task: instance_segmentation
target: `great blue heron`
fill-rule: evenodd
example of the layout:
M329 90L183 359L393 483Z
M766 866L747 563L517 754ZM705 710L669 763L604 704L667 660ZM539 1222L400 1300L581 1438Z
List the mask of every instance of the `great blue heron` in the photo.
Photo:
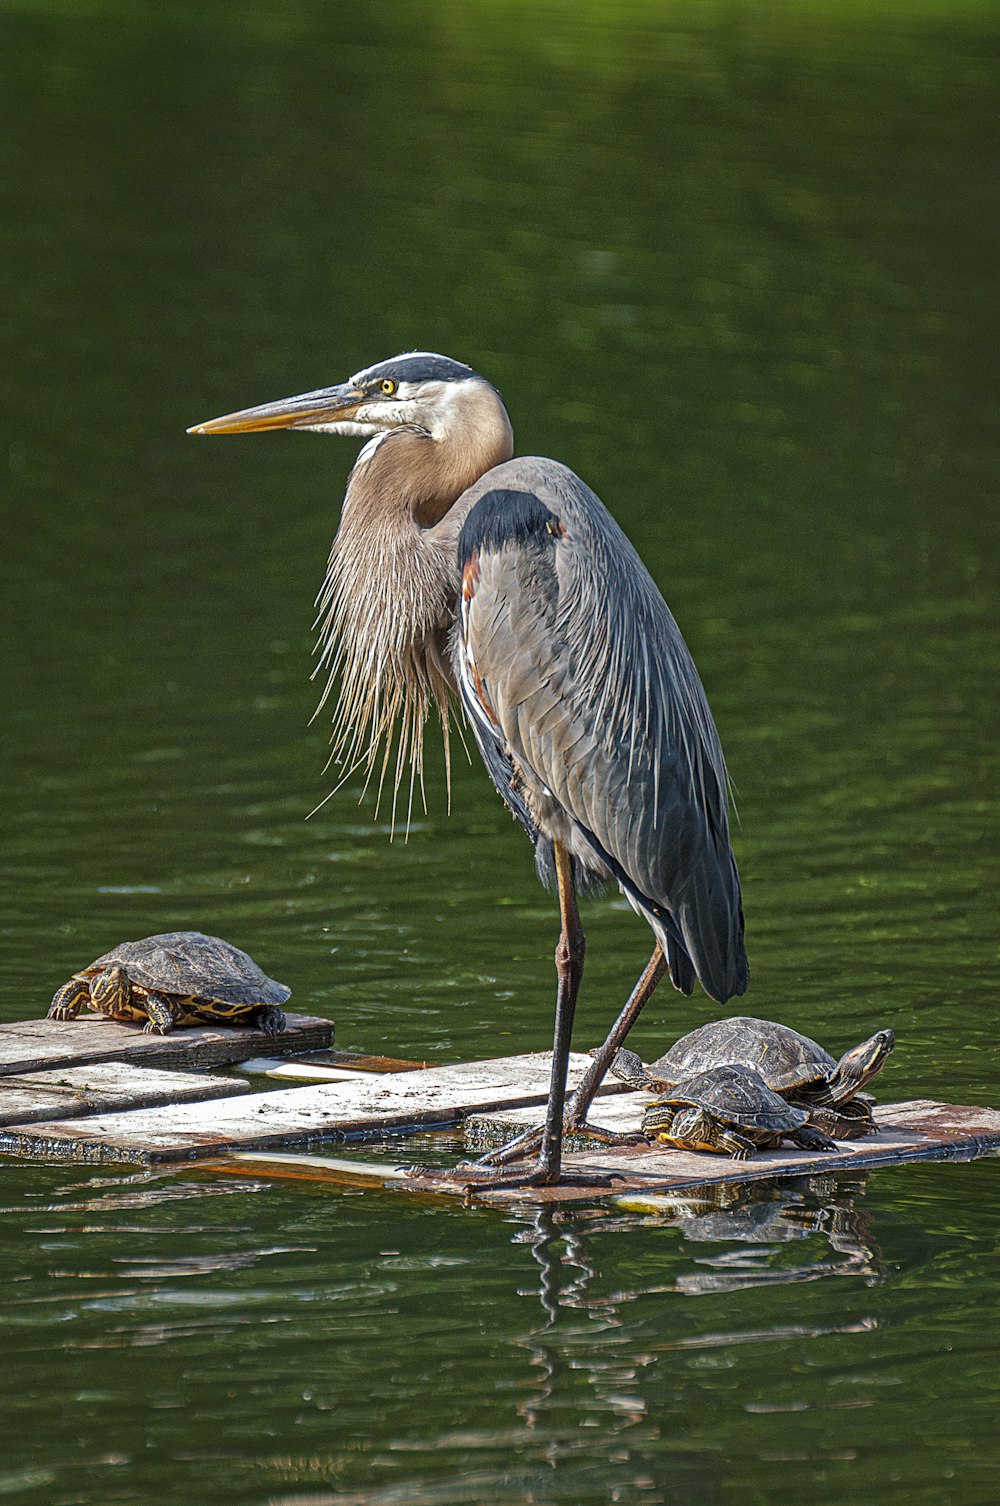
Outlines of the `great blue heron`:
M190 432L213 435L290 427L366 439L351 473L320 599L320 663L340 687L334 749L349 767L386 770L395 725L400 724L394 780L421 778L422 734L428 711L436 705L447 737L449 702L457 692L492 781L534 844L539 875L557 882L561 916L552 1074L545 1123L460 1172L465 1181L488 1186L543 1185L560 1180L563 1131L580 1127L609 1063L666 969L680 992L690 994L696 977L719 1003L746 991L748 976L739 881L728 834L728 780L721 746L697 671L673 617L635 550L594 493L572 471L550 459L516 458L510 421L498 391L471 368L438 354L409 353L372 365L343 384L233 413L196 426ZM657 939L650 961L568 1105L564 1103L571 1032L585 954L576 893L615 880ZM518 1176L496 1172L540 1145L536 1165Z

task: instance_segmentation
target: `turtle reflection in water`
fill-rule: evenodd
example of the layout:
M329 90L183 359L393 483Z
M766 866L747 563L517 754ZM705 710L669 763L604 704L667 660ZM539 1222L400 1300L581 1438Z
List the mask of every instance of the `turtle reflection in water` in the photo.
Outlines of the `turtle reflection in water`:
M770 1090L806 1112L813 1127L840 1139L855 1139L878 1131L872 1112L873 1098L860 1090L880 1072L895 1045L893 1031L884 1028L842 1055L839 1061L816 1042L781 1023L739 1015L700 1026L680 1039L659 1059L646 1068L634 1052L620 1049L609 1070L628 1084L657 1093L670 1092L680 1081L718 1066L730 1064L756 1070Z
M144 1031L167 1034L177 1025L226 1022L260 1030L273 1037L285 1029L285 1017L279 1006L290 997L290 988L266 976L246 953L225 940L193 931L161 934L121 944L80 971L56 991L48 1012L48 1019L73 1020L84 1005L117 1021L144 1021Z
M721 1065L683 1079L665 1097L647 1107L641 1125L644 1135L687 1149L718 1151L740 1161L752 1158L759 1149L774 1149L785 1139L803 1150L826 1151L836 1148L834 1141L809 1123L809 1115L771 1090L757 1071L743 1066Z

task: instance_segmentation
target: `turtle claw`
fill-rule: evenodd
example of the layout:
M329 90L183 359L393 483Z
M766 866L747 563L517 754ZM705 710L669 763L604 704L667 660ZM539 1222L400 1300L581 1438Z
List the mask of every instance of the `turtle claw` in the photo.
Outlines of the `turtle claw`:
M809 1150L824 1152L834 1151L838 1148L834 1139L810 1125L806 1125L786 1137L799 1148Z
M72 979L56 991L47 1012L47 1018L62 1021L70 1021L76 1018L83 1004L90 1002L90 991L85 983Z
M250 1022L254 1028L261 1031L271 1037L276 1037L286 1029L286 1018L282 1010L276 1006L268 1005L262 1005L254 1010Z

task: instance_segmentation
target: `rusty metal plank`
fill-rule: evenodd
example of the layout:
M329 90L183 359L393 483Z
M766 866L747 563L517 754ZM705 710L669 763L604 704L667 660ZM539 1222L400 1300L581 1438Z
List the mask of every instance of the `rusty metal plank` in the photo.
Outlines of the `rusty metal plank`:
M240 1078L219 1077L197 1072L179 1072L134 1066L117 1062L105 1062L79 1067L62 1068L23 1075L10 1074L0 1077L0 1126L77 1118L85 1115L187 1101L202 1101L249 1093L251 1084Z
M34 1020L0 1024L0 1077L112 1060L154 1067L205 1067L234 1063L253 1056L282 1054L328 1048L334 1029L330 1021L292 1013L286 1015L287 1029L277 1038L257 1030L230 1026L182 1027L165 1036L144 1033L141 1026L116 1022L95 1014L72 1021Z
M237 1100L172 1106L64 1121L57 1125L39 1123L14 1127L0 1133L0 1151L10 1154L89 1161L141 1164L199 1159L237 1149L306 1145L320 1140L393 1134L410 1127L456 1123L476 1109L545 1103L549 1086L550 1054L540 1054L373 1076L366 1080L248 1094ZM570 1082L577 1081L590 1062L586 1055L571 1057Z

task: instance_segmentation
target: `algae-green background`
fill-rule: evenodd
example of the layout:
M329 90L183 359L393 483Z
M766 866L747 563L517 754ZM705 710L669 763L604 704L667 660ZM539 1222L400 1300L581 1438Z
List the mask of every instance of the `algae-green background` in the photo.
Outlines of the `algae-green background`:
M7 472L0 496L2 1019L39 1014L68 971L123 937L188 924L232 937L293 986L298 1007L336 1018L339 1044L443 1060L546 1046L551 1030L553 904L534 882L529 851L477 766L458 769L451 816L434 756L427 805L405 843L347 789L305 821L330 786L309 671L311 612L354 446L302 434L197 442L183 428L215 413L339 380L370 361L410 347L444 350L482 369L505 393L521 452L556 455L594 486L639 546L681 623L706 682L737 786L754 1012L777 1015L839 1047L882 1024L898 1031L884 1094L998 1103L996 1076L998 90L1000 26L992 6L967 4L461 4L80 4L0 6L0 236ZM736 1232L598 1211L532 1234L519 1219L195 1176L129 1177L6 1165L3 1320L7 1326L0 1488L27 1502L612 1502L980 1503L996 1468L996 1166L882 1173L867 1187L793 1188L794 1217L762 1204ZM643 961L648 936L619 900L588 906L589 959L579 1044L596 1039ZM636 1042L652 1055L713 1007L663 994ZM562 1293L551 1328L533 1289Z

